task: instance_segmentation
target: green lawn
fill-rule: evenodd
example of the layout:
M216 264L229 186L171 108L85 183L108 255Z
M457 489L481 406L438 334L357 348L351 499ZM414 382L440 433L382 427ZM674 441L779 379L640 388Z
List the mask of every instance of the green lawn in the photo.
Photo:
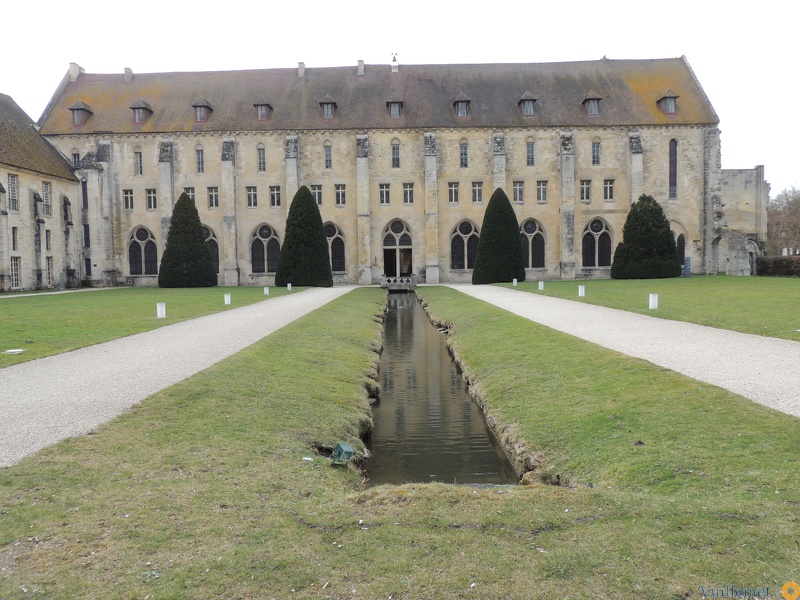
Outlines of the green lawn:
M751 277L717 276L647 280L545 281L543 291L538 291L538 281L519 282L517 289L529 292L595 304L667 319L686 321L703 325L792 340L800 340L800 278ZM649 293L658 293L658 309L649 310ZM578 285L585 285L585 297L578 298ZM502 284L508 288L512 284Z
M426 287L418 290L438 319L450 323L455 351L507 440L526 445L540 463L539 479L569 483L477 489L439 484L363 487L362 474L353 468L334 468L313 449L345 440L362 452L360 437L370 421L367 397L375 383L383 291L360 287L206 371L153 396L90 435L64 441L0 472L0 598L169 598L701 598L701 586L769 589L772 598L788 580L798 580L800 465L798 459L799 420L639 360L628 358L542 327L444 287Z
M135 288L118 288L55 294L37 294L30 296L10 296L0 298L0 367L55 354L145 331L180 321L242 306L303 289L295 288L290 292L283 288L270 288L269 296L264 296L263 287L248 287L243 286L183 289ZM167 319L156 319L156 303L166 302ZM15 355L1 354L8 349L23 349L24 353ZM224 305L225 293L231 294L231 305Z

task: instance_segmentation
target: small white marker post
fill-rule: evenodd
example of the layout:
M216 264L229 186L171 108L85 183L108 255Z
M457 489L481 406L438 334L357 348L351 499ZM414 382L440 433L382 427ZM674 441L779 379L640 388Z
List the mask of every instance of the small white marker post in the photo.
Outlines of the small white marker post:
M585 297L585 286L583 285L579 285L578 288L578 296L581 297Z
M287 290L290 291L291 291L292 287L292 284L291 283L287 283Z
M656 293L652 293L650 294L649 295L649 309L657 309L658 307L658 294Z
M266 287L263 288L264 292L264 295L269 295L269 287L264 286Z
M166 318L166 306L165 302L157 302L157 318Z
M517 278L513 278L512 284L515 288L517 285Z
M231 303L231 296L229 293L225 293L227 294L224 294L224 304L226 305L230 305Z
M538 284L538 290L540 291L544 290L544 283L543 281L539 281Z

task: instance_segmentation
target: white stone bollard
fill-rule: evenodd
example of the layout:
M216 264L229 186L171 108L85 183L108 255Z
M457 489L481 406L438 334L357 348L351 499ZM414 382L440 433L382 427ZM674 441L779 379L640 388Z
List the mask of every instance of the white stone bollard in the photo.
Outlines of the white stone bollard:
M578 288L578 296L581 297L585 297L585 286L583 285L579 285Z
M543 281L539 281L538 284L538 290L540 291L544 290L544 283Z
M230 305L231 303L231 294L227 293L225 294L224 295L224 304L226 305Z
M513 278L512 284L516 287L517 285L517 280L518 282L517 278Z
M166 306L165 302L157 302L157 318L166 318Z
M658 307L658 294L656 293L652 293L650 294L649 295L649 309L657 309Z
M291 283L287 283L287 290L290 291L291 291L292 287L292 284Z
M269 287L264 286L266 287L263 288L264 292L264 295L269 295Z

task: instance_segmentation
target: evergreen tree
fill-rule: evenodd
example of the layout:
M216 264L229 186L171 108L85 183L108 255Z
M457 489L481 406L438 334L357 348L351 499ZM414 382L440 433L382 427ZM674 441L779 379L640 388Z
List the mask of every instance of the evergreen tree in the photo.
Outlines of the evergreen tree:
M205 241L198 212L193 202L186 193L182 193L174 207L171 219L167 242L160 264L158 279L159 287L167 288L186 287L211 287L217 285L217 278L210 251Z
M292 201L287 219L285 239L279 256L275 281L276 286L285 286L288 282L294 285L323 287L332 287L333 283L328 244L319 210L312 194L306 186L302 186L295 195Z
M632 204L623 229L623 241L617 246L611 269L611 277L617 279L644 279L678 277L681 271L674 238L670 229L669 222L662 208L651 196L643 194Z
M510 282L515 278L519 281L525 281L525 271L519 227L515 213L507 196L501 188L496 188L487 206L482 224L472 280L472 284L486 284L500 282Z

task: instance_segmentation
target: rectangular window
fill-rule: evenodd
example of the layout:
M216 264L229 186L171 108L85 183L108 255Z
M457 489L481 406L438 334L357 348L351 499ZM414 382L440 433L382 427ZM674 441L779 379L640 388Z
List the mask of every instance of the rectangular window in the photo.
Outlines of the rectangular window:
M592 165L600 165L600 142L592 142Z
M344 206L346 202L345 189L345 184L335 184L335 206Z
M45 247L46 251L51 251L51 231L46 229L45 234Z
M206 107L204 106L198 106L194 108L196 109L196 121L199 122L205 122L206 120Z
M391 164L392 168L400 168L400 144L392 144L391 151L392 152L391 157Z
M524 182L520 181L514 181L513 184L513 198L514 202L519 203L524 203Z
M332 146L324 146L324 165L326 169L332 169Z
M666 97L664 104L665 113L672 114L676 112L676 99L673 97Z
M184 191L193 203L195 203L195 188L193 187L186 187L185 186Z
M410 205L414 203L414 183L403 183L403 197L404 205Z
M580 200L584 202L589 203L591 199L591 180L580 180Z
M543 204L547 202L547 181L537 181L537 203Z
M526 142L526 166L535 166L534 142Z
M142 152L136 151L134 154L134 175L143 175L143 165Z
M91 277L92 273L92 267L91 260L90 258L86 258L85 260L84 258L84 276L87 277Z
M466 117L468 114L468 101L459 101L454 104L456 104L456 113L458 117Z
M597 116L599 113L599 99L589 99L587 103L587 108L589 116Z
M459 186L458 182L449 182L448 186L449 196L449 204L457 204L459 201L458 193L459 191Z
M21 257L11 257L10 271L11 287L13 289L17 289L21 287L20 279L21 267Z
M147 210L155 210L157 207L157 197L155 189L146 189L146 204Z
M52 288L53 283L54 261L52 256L48 256L46 259L46 268L47 286Z
M80 154L78 153L72 153L72 159L73 167L78 167L80 163Z
M246 186L246 197L247 207L257 207L257 186Z
M142 108L134 108L134 121L136 124L140 124L144 122L144 109Z
M204 173L204 149L196 149L196 167L197 173Z
M88 210L88 183L85 178L81 180L82 210Z
M472 200L475 204L482 203L483 197L483 182L472 182Z
M460 143L460 167L468 167L468 143Z
M83 224L83 248L90 248L90 228L89 224Z
M379 189L380 205L390 205L390 184L379 184Z
M257 156L258 172L266 172L266 155L265 148L257 148Z
M19 211L18 194L18 176L9 174L8 177L8 206L9 210L14 211Z
M325 119L332 119L334 115L334 103L322 103L323 117Z
M280 186L270 186L269 191L270 189L270 207L279 207L281 204L281 190Z
M257 119L263 121L263 120L267 120L267 105L257 105Z
M134 205L133 198L133 190L129 189L125 189L123 192L123 206L125 210L133 210Z
M11 236L12 247L11 248L12 251L17 251L18 249L18 228L16 227L12 227Z
M605 179L604 182L604 201L614 201L614 186L615 180L611 179Z
M74 110L72 111L73 115L73 124L76 125L82 125L84 121L83 114L83 110Z
M51 183L47 182L42 182L42 192L43 208L43 212L45 216L52 216L52 202Z
M524 116L532 116L534 113L534 100L527 99L522 101L522 112Z
M208 208L218 208L219 204L219 198L218 187L207 187L208 203Z
M391 102L390 104L389 102L390 116L393 118L399 118L400 116L400 102Z
M311 186L311 191L313 196L315 200L318 205L322 205L322 186L318 184Z

